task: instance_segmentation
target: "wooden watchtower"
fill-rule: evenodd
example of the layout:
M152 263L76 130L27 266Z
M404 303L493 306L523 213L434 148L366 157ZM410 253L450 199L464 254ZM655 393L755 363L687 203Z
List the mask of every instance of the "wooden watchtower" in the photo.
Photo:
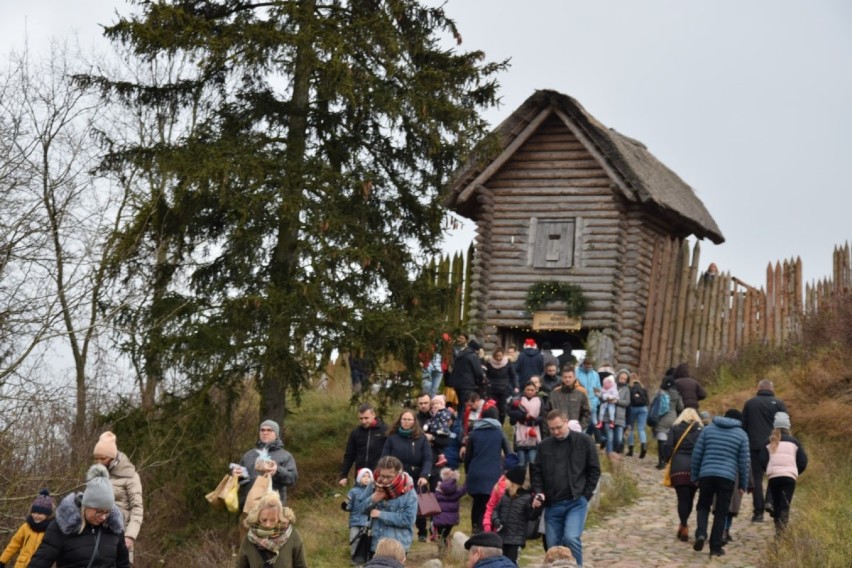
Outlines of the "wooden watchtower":
M525 335L552 341L554 349L574 336L579 344L592 329L602 332L612 343L614 363L635 366L639 362L655 241L662 236L706 238L719 245L725 238L694 190L658 160L641 143L602 125L573 98L551 90L537 91L495 129L497 146L494 159L471 161L458 171L451 185L448 208L476 223L477 231L473 261L469 318L487 350L497 344L518 343ZM524 300L531 283L549 280L579 284L590 304L576 331L557 325L550 329L533 329L533 314L526 311Z

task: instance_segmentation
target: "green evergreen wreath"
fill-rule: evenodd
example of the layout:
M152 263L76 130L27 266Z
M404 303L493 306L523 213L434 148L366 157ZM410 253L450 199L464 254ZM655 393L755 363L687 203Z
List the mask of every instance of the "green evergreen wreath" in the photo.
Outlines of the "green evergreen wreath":
M573 317L579 317L586 311L587 301L580 287L574 284L555 281L542 281L530 286L526 294L525 304L529 312L540 311L552 302L564 302L567 315Z

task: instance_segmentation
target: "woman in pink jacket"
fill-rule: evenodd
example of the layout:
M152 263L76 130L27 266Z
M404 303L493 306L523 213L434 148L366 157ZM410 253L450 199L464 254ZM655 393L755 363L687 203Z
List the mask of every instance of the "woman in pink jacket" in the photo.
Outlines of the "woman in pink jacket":
M800 442L790 434L791 422L788 414L780 411L775 413L773 430L766 447L762 450L761 461L768 478L768 490L772 497L775 504L773 514L775 523L776 533L781 533L786 526L789 518L789 511L798 476L805 471L808 461L807 456Z

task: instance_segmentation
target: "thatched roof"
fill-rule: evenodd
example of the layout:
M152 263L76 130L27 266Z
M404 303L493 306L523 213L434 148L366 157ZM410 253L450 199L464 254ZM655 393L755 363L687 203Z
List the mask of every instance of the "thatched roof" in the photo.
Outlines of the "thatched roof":
M603 168L620 179L614 180L630 200L636 200L668 220L674 225L699 238L708 238L717 245L725 241L719 228L693 189L671 170L664 165L641 143L604 126L592 116L572 97L550 90L538 90L493 131L504 154L521 140L517 138L535 127L534 122L540 123L549 110L569 121L583 134L581 141L592 146L589 151L604 161ZM497 171L488 171L489 164L472 160L457 172L451 184L451 192L447 204L449 208L464 214L470 211L472 203L467 203L475 195L475 186L485 182L483 174L488 177Z

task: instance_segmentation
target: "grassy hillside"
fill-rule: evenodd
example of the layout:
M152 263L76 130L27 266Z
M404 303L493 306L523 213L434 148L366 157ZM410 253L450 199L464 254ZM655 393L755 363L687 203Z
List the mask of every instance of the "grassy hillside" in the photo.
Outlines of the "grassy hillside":
M719 414L731 407L739 408L755 393L758 380L768 378L775 382L777 395L786 401L792 418L793 434L802 440L811 460L808 470L799 480L793 503L790 527L781 538L768 543L763 567L797 567L802 566L847 567L852 556L852 458L849 451L852 434L852 375L845 362L852 360L852 310L838 310L818 321L806 322L806 344L780 349L752 348L735 359L696 372L711 394L702 407ZM349 404L349 379L342 375L329 382L326 389L306 392L301 405L287 420L285 442L299 463L300 481L291 494L291 504L298 517L296 525L302 536L313 568L335 568L349 565L347 541L347 516L339 507L348 488L341 488L335 483L347 434L357 424L355 411ZM207 566L232 566L237 527L232 521L227 531L214 531L192 545L183 544L176 555L194 565L203 557ZM622 479L615 484L621 494L589 518L591 523L602 515L613 514L613 502L629 502L637 489ZM419 560L434 557L436 547L431 543L415 543L410 555L412 566L419 565ZM469 531L468 503L463 503L460 530ZM383 414L388 423L394 419L398 407ZM750 505L744 505L744 510L750 513Z

